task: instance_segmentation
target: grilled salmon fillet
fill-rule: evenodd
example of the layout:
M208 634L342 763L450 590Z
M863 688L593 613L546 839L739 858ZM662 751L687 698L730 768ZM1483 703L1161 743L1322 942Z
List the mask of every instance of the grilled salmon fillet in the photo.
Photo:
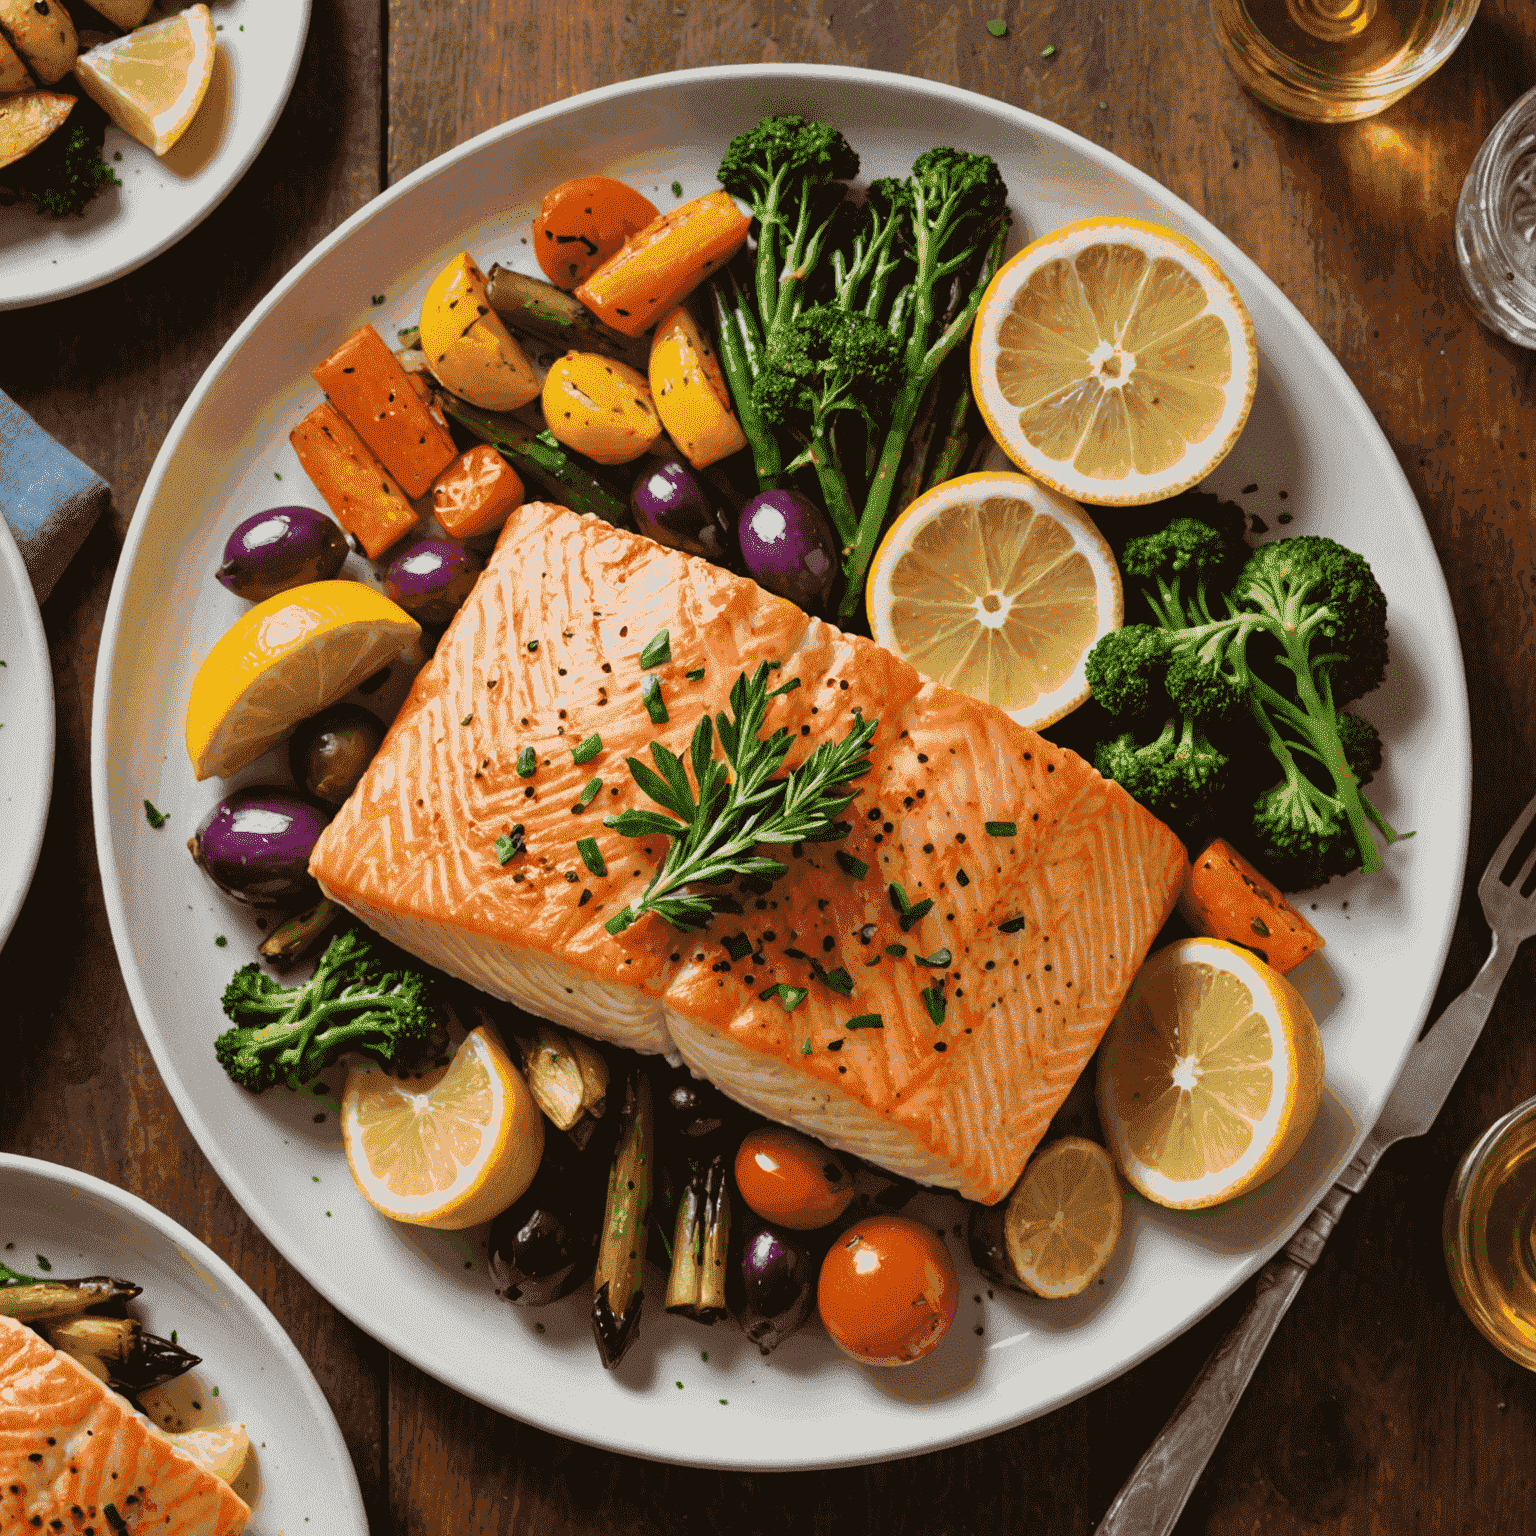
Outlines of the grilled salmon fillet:
M723 569L560 507L529 503L507 522L487 569L439 644L364 777L316 845L310 867L326 894L412 954L534 1014L637 1051L673 1053L737 1101L894 1172L989 1203L1005 1196L1095 1047L1183 884L1188 863L1177 837L1087 764L989 707L934 683L870 641L844 633ZM774 850L789 872L768 889L724 889L725 908L702 933L682 933L652 914L614 938L603 923L645 891L667 839L623 837L603 820L627 807L652 808L624 767L657 739L682 756L701 714L725 711L731 684L766 661L777 685L800 684L770 702L764 728L791 733L790 768L822 742L846 735L856 712L879 721L844 840ZM643 670L640 651L665 628L671 660ZM657 678L667 720L655 723L641 695L644 679ZM607 873L595 875L576 844L591 837ZM519 851L501 863L496 844L520 826ZM579 765L572 750L595 732L602 749ZM520 776L518 756L531 747L536 767Z
M244 1529L250 1510L228 1485L196 1464L87 1370L15 1319L0 1316L0 1533L11 1536L35 1530L77 1533L154 1533L158 1536L235 1536Z

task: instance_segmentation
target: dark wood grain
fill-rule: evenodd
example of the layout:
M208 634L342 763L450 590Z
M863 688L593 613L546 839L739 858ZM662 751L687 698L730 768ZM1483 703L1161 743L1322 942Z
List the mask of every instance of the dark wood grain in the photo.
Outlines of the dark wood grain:
M1267 270L1335 352L1375 413L1419 499L1449 584L1467 664L1475 770L1469 867L1475 874L1536 782L1536 538L1532 526L1536 359L1481 330L1460 297L1450 239L1455 200L1472 155L1499 115L1536 76L1536 23L1527 0L1487 0L1463 47L1437 76L1383 116L1355 127L1314 128L1269 114L1242 93L1220 59L1204 4L1132 5L1083 0L848 0L561 0L341 0L318 4L301 77L272 142L221 210L165 257L99 293L4 318L0 384L115 486L114 521L98 529L45 608L59 704L60 762L41 873L0 965L0 1146L91 1169L145 1195L226 1254L291 1330L338 1411L379 1531L606 1535L882 1531L904 1536L1015 1531L1086 1534L1246 1299L1241 1293L1152 1360L1052 1416L976 1444L901 1462L829 1473L750 1477L657 1466L582 1447L488 1412L380 1350L332 1312L254 1230L215 1177L178 1118L135 1027L108 937L90 827L87 733L96 648L117 548L156 448L204 365L273 280L380 185L513 115L607 82L700 65L783 59L855 64L952 82L1045 115L1122 156L1191 202ZM1517 1536L1531 1529L1536 1380L1483 1343L1454 1303L1440 1251L1440 1203L1458 1155L1491 1120L1536 1090L1536 958L1518 961L1475 1055L1431 1136L1395 1149L1345 1217L1281 1330L1179 1528L1183 1536L1305 1532ZM1468 882L1439 996L1442 1002L1468 983L1488 936Z

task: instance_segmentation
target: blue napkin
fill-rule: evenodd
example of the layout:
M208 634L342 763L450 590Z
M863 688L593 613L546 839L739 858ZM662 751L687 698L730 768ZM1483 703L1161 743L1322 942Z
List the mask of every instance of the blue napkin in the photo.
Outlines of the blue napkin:
M30 419L4 392L0 390L0 508L19 547L39 602L43 602L111 499L109 485Z

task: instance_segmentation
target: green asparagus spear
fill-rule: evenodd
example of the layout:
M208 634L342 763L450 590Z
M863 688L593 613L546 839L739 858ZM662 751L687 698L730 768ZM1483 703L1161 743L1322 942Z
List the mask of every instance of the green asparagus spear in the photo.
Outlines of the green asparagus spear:
M549 342L561 350L597 351L622 361L646 374L649 349L647 341L626 336L603 324L571 294L538 279L493 265L488 278L487 295L493 308L509 327Z
M679 1204L666 1299L666 1309L711 1324L726 1315L726 1265L730 1226L730 1207L723 1155L717 1155L707 1169L693 1174Z

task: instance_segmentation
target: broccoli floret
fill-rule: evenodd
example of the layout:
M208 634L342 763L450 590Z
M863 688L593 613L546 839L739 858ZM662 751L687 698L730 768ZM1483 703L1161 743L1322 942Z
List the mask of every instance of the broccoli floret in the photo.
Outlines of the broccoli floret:
M1382 746L1378 731L1362 717L1346 712L1340 712L1337 717L1337 729L1346 760L1360 787L1369 784L1382 765Z
M1259 797L1254 806L1251 833L1258 862L1283 889L1309 889L1362 866L1362 851L1341 803L1315 786L1292 765L1283 780Z
M1211 623L1218 617L1210 597L1223 591L1237 573L1241 557L1248 553L1240 535L1219 512L1194 505L1185 509L1160 529L1128 540L1120 559L1124 573L1154 585L1143 593L1158 622L1171 630Z
M1093 696L1109 713L1117 717L1140 716L1165 707L1164 680L1172 648L1166 631L1145 624L1124 626L1101 637L1090 650L1085 662L1085 674Z
M1169 718L1156 738L1143 747L1129 731L1100 745L1094 753L1094 765L1103 776L1113 779L1153 814L1186 837L1207 823L1219 807L1228 787L1230 757L1211 742L1196 720Z
M217 1059L234 1081L256 1093L282 1083L302 1087L349 1050L362 1053L393 1069L403 1069L442 1049L446 1039L427 973L407 967L393 967L382 942L363 929L353 927L338 934L324 952L311 979L295 987L283 987L252 962L236 972L224 993L223 1010L234 1024L214 1041Z
M121 183L101 154L104 117L100 124L75 123L58 130L38 148L13 165L0 170L0 201L32 203L41 211L55 217L83 214L85 207L104 187Z

